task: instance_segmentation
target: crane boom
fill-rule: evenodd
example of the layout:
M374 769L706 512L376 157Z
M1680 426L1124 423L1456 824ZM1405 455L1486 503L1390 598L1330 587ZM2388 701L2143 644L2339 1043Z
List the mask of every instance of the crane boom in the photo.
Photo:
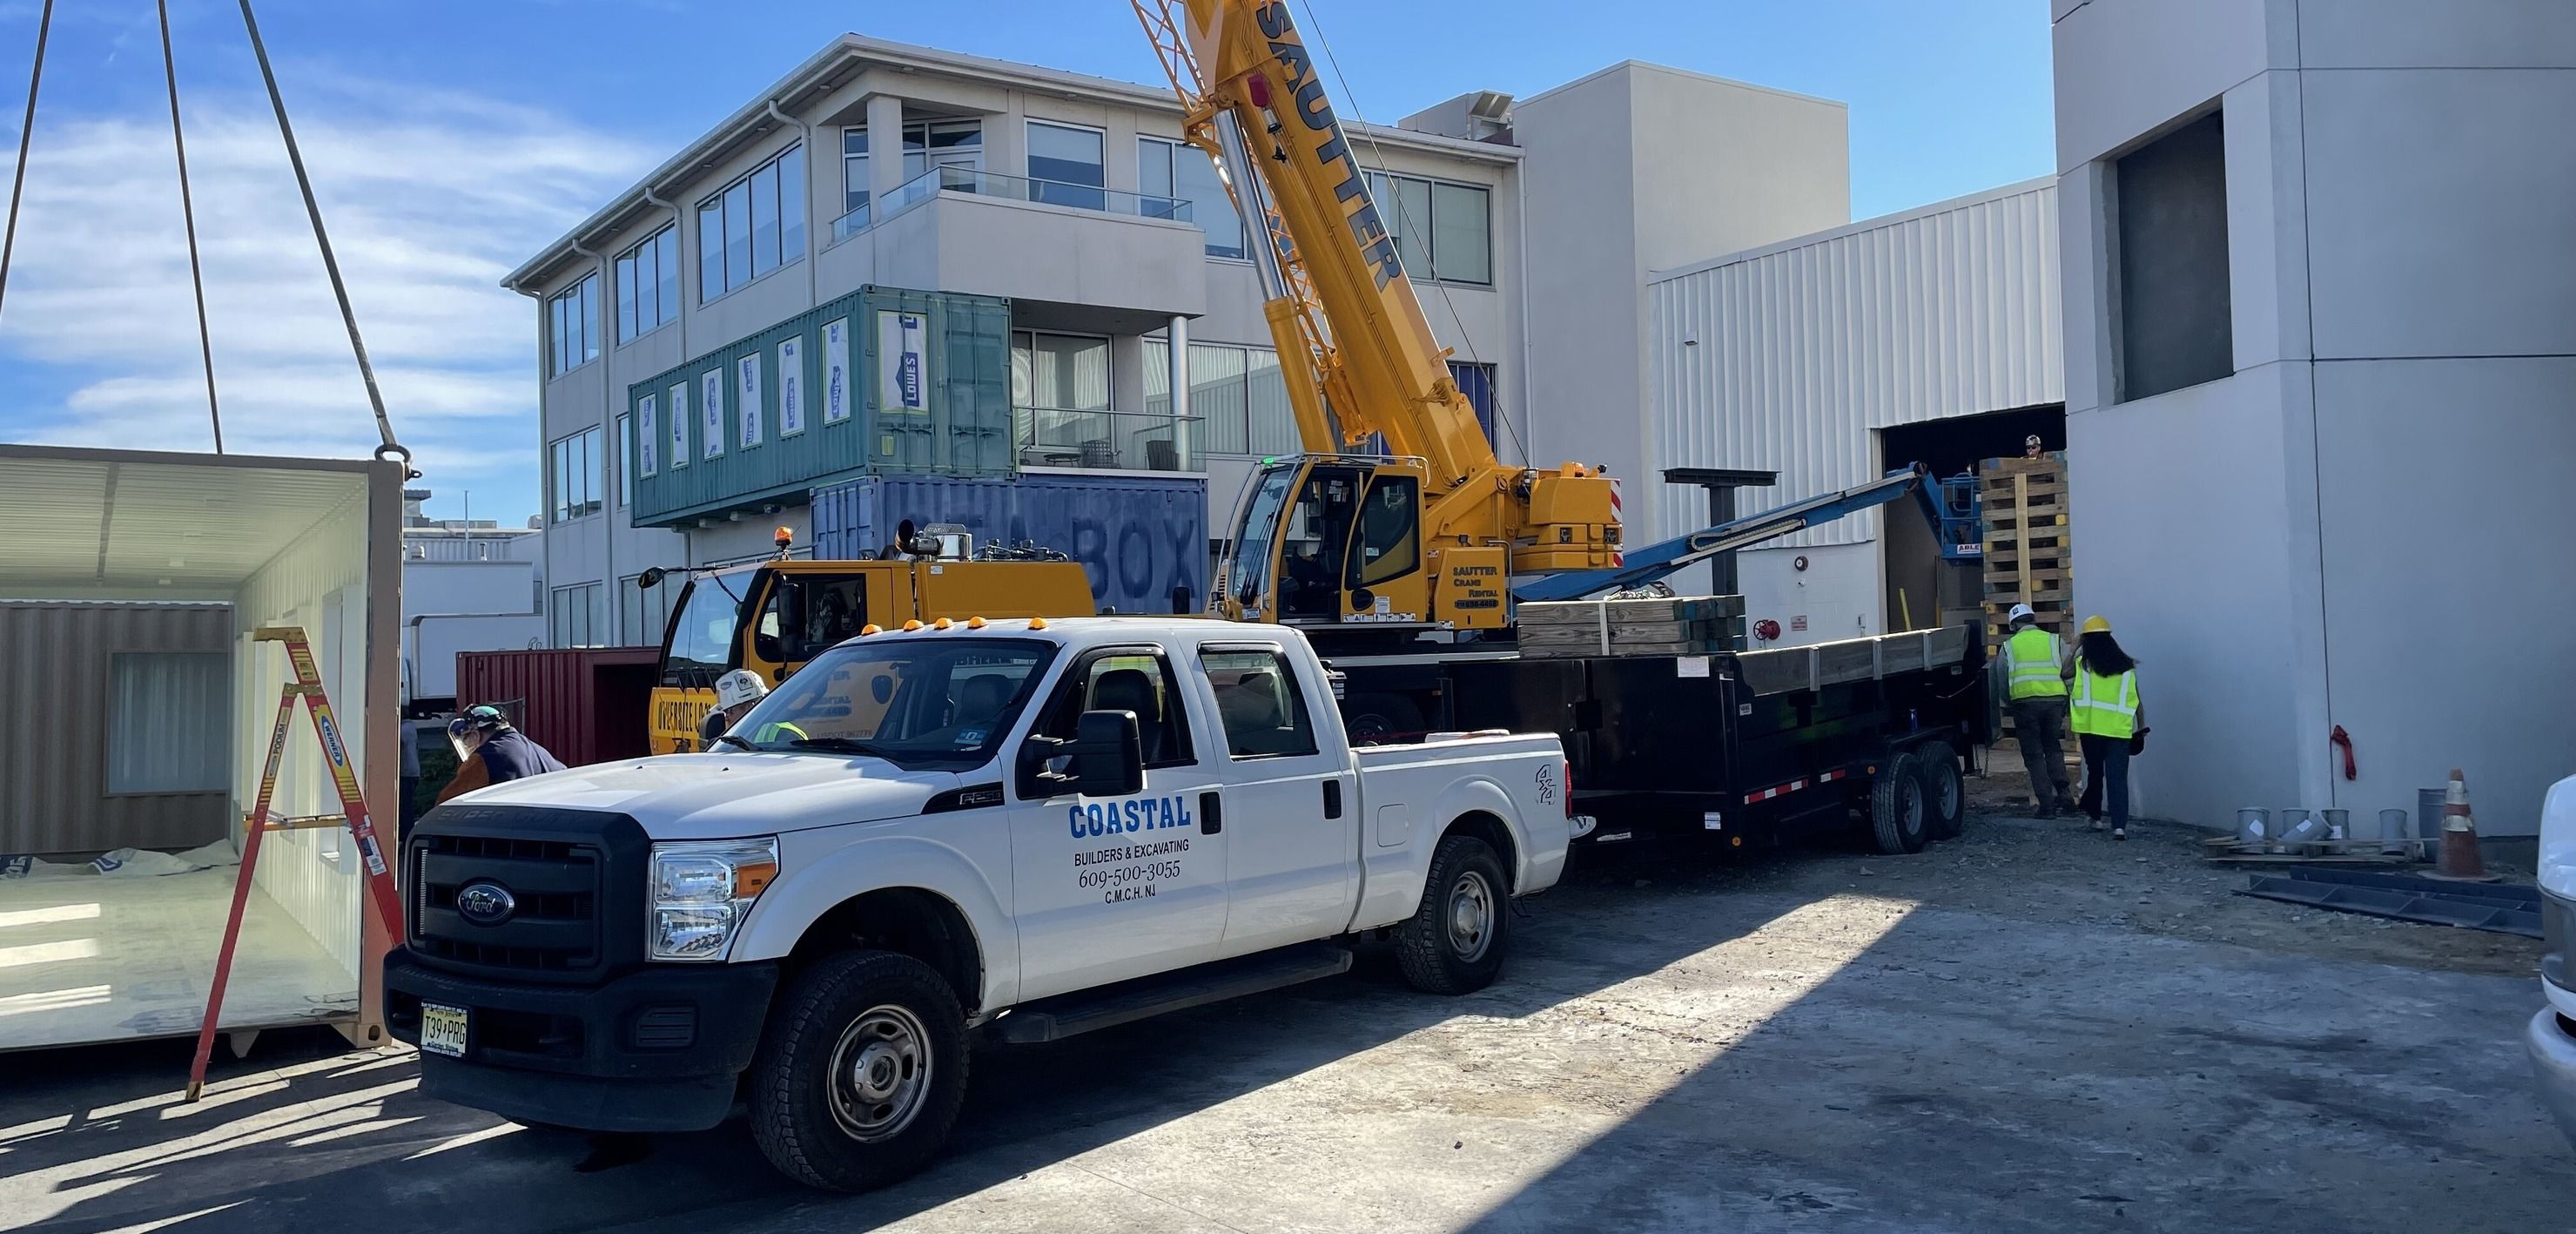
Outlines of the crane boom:
M1718 554L1836 520L1914 495L1923 501L1926 514L1937 526L1941 515L1920 465L1891 472L1880 479L1719 524L1634 550L1623 567L1609 570L1562 572L1535 579L1514 588L1517 601L1556 601L1578 599L1600 592L1647 585Z
M1261 229L1265 308L1307 456L1267 461L1252 480L1212 602L1228 615L1325 622L1395 622L1467 629L1496 629L1508 622L1508 585L1516 575L1619 565L1617 498L1610 479L1572 462L1547 470L1503 465L1450 371L1406 270L1388 221L1368 190L1367 174L1283 0L1131 0L1184 108L1184 136L1213 160L1239 212ZM1384 440L1386 455L1358 451L1372 436Z

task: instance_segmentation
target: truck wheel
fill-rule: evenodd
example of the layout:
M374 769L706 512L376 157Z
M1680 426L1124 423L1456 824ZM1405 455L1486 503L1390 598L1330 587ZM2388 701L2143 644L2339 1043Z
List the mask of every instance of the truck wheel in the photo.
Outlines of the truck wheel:
M1448 995L1466 994L1487 987L1499 972L1508 944L1510 929L1509 883L1494 851L1480 838L1455 834L1444 837L1435 851L1418 912L1396 928L1396 958L1407 983L1424 992Z
M1385 744L1399 735L1418 735L1424 731L1424 722L1418 708L1407 698L1397 694L1371 693L1349 699L1343 706L1347 733L1351 743L1357 745Z
M1928 812L1918 764L1912 753L1896 754L1877 772L1871 794L1871 820L1876 851L1887 855L1918 853L1926 846L1928 826Z
M968 1064L962 1009L953 991L930 967L911 957L888 952L857 951L826 958L799 975L781 998L752 1065L749 1105L752 1134L762 1151L779 1170L812 1187L855 1192L882 1186L916 1172L936 1154L958 1113L965 1093Z
M1947 742L1931 741L1913 750L1921 775L1921 786L1926 805L1928 837L1933 840L1955 839L1962 833L1964 821L1964 786L1957 755Z

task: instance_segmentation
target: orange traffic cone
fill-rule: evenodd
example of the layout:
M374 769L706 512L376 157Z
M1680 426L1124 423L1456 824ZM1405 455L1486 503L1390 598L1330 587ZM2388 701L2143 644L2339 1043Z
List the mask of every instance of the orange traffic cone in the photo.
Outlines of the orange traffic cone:
M2462 772L2455 767L2451 771L2445 795L2443 830L2434 878L2464 881L2487 881L2490 877L2484 869L2478 847L2477 836Z

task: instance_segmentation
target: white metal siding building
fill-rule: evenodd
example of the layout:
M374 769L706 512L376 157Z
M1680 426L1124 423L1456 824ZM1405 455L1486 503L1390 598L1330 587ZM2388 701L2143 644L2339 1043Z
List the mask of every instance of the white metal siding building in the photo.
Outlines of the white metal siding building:
M1748 513L1863 482L1909 460L1887 458L1881 432L1895 426L2059 404L2064 400L2057 215L2053 180L2038 179L1650 275L1650 484L1675 467L1777 470L1777 488L1742 492L1738 507ZM1738 555L1748 617L1779 619L1786 644L1883 632L1881 517L1870 511ZM1704 502L1667 490L1650 525L1630 537L1640 543L1693 531L1704 522ZM1704 571L1680 579L1685 590L1706 586ZM1916 625L1927 624L1927 597L1917 600Z

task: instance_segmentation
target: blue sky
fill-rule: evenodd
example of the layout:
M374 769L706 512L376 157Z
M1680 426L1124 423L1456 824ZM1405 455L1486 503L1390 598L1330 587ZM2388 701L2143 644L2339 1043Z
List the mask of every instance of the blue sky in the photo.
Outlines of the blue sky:
M898 4L688 0L258 0L258 11L399 432L419 452L436 515L458 515L471 489L475 516L517 522L537 510L534 307L495 284L508 269L843 30L1137 81L1160 79L1127 5L1119 0ZM1626 58L1647 60L1848 102L1855 218L1885 213L2052 171L2048 24L2045 0L1622 0L1606 3L1302 0L1349 81L1342 111L1382 123L1469 89L1528 95ZM0 440L209 449L152 0L58 2L15 265L0 316ZM240 451L351 455L373 444L365 404L231 0L171 0L228 446ZM11 150L36 23L36 0L0 0L0 103Z

